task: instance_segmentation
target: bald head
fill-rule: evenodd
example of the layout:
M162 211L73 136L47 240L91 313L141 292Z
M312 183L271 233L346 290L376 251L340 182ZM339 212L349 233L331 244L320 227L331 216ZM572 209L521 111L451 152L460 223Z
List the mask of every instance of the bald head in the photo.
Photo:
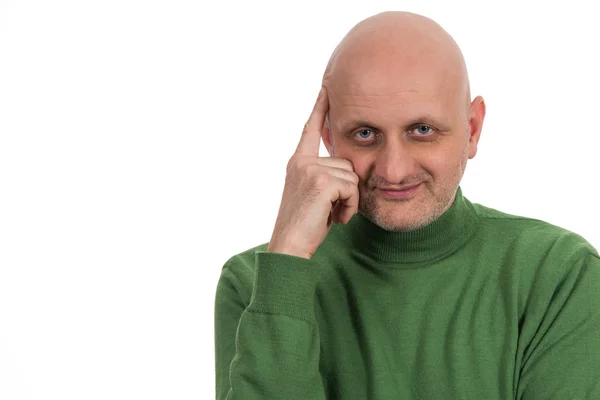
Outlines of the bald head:
M431 223L449 208L452 203L468 160L475 156L485 112L485 105L480 95L471 102L467 72L462 53L453 38L435 22L423 16L406 12L385 12L363 20L350 30L333 52L323 78L323 85L326 89L329 108L327 119L322 128L321 136L330 156L350 160L359 179L359 212L383 229L405 231L417 229ZM389 197L386 193L391 189L402 190L409 187L418 188L407 198Z
M470 102L470 94L467 70L462 53L453 38L436 22L423 16L407 12L384 12L365 19L352 28L333 52L323 77L323 85L334 95L350 88L355 95L375 95L383 91L387 93L428 92L434 91L440 94L458 96L467 109Z

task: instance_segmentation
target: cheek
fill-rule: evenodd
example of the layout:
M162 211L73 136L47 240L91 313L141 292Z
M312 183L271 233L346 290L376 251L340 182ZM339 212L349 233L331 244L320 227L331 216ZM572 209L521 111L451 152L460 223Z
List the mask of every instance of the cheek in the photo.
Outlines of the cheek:
M438 173L447 175L451 175L455 174L461 170L465 162L468 155L467 150L468 152L467 143L458 143L453 146L448 148L442 153L437 155L436 160L436 164L438 169Z
M453 143L452 145L446 146L441 146L437 149L426 156L423 160L423 167L429 170L434 174L441 175L452 175L456 173L458 168L460 169L466 156L464 143Z

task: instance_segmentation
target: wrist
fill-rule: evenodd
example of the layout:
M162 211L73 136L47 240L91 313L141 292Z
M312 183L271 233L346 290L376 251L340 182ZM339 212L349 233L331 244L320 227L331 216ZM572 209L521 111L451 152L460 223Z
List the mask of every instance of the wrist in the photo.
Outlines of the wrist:
M298 249L293 246L286 245L270 242L267 247L266 251L268 252L282 254L290 255L307 259L311 259L311 254L305 251Z

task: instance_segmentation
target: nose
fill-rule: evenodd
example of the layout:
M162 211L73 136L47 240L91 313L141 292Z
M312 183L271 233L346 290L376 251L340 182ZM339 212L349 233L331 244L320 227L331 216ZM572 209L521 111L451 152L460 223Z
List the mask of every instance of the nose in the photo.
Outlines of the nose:
M416 171L414 159L411 156L410 150L405 142L397 136L391 139L387 139L383 145L379 149L375 163L375 173L386 180L389 184L400 184L406 178L414 175Z

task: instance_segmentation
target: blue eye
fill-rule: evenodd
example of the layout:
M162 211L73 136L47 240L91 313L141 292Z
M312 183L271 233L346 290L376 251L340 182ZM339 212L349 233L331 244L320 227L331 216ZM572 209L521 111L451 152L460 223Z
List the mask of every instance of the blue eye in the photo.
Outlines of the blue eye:
M433 129L425 125L420 125L415 129L419 134L420 135L425 135L429 134L432 130Z
M362 129L356 133L357 137L358 137L361 139L368 139L370 138L368 134L369 133L373 133L373 131L369 129ZM363 135L366 131L367 135Z

